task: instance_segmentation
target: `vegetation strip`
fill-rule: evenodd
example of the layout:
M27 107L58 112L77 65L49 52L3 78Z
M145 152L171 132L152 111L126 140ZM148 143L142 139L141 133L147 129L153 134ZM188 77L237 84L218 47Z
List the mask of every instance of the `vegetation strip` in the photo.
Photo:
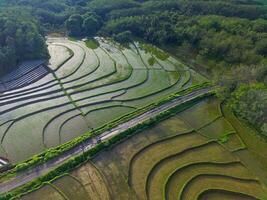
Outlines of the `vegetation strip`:
M64 163L44 176L40 177L36 180L28 183L23 186L19 187L12 191L8 193L2 194L3 198L9 198L14 197L23 193L29 190L29 188L37 188L43 182L48 181L57 176L65 172L69 171L78 165L95 155L102 150L109 148L112 145L123 139L144 129L168 117L189 107L207 96L211 95L210 90L208 90L209 92L200 95L188 101L184 101L184 102L176 106L171 108L170 110L164 111L158 115L150 119L138 124L134 127L130 128L123 132L102 143L97 145L93 148L86 152L84 152L84 155L79 155L75 157L68 160ZM14 168L17 169L19 168Z

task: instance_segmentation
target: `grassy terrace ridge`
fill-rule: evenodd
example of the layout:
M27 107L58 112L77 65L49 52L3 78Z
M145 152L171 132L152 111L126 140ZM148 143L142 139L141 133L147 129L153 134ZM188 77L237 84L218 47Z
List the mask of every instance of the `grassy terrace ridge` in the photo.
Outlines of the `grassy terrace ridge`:
M158 122L167 117L187 108L196 102L200 99L204 98L207 95L211 95L210 91L207 93L205 93L195 99L188 102L186 102L175 107L167 111L165 111L156 116L151 118L148 120L144 122L140 123L134 127L130 128L124 132L109 139L103 143L97 145L92 149L86 152L82 155L77 156L67 161L63 164L47 174L42 177L39 178L35 181L29 183L17 189L16 189L10 193L4 194L3 199L13 197L15 197L29 190L29 188L35 189L40 187L44 182L49 181L50 181L52 176L54 179L57 175L58 176L64 172L67 172L75 167L79 166L82 162L86 161L100 151L104 149L108 148L124 138L128 137L128 136L136 133L143 129L148 127L153 124ZM175 98L170 98L169 100L173 99Z
M210 172L211 173L216 174L216 170L222 174L231 174L233 172L237 172L243 175L239 172L242 172L247 175L243 177L248 176L246 171L245 170L245 169L240 161L233 160L231 157L229 160L217 161L207 161L193 162L175 169L171 172L164 183L164 194L163 192L164 199L171 199L171 197L175 197L177 194L178 189L176 188L175 188L179 179L182 175L183 171L188 174L191 173L193 174L192 171L196 171L193 173L197 174L200 174L206 171ZM229 169L225 171L224 172L225 169ZM165 167L166 169L166 164Z

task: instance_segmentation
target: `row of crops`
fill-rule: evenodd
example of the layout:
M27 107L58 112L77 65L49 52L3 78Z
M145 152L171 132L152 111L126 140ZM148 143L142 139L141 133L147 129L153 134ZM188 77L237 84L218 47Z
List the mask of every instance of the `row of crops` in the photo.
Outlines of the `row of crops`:
M166 199L193 200L197 199L204 200L233 199L248 200L267 199L266 176L262 171L267 168L257 163L253 155L261 152L252 152L249 147L245 145L240 137L241 133L234 122L229 120L221 110L220 102L213 98L209 98L178 114L165 120L154 126L137 134L130 138L97 155L88 162L70 173L48 183L40 189L22 197L23 200L34 199L99 199L103 200L114 199L128 200L143 199L159 200ZM253 159L258 167L247 162L247 158Z
M12 162L21 161L48 148L67 142L91 129L94 129L118 117L131 112L148 104L192 85L204 82L206 79L196 73L169 55L153 46L134 42L127 47L123 47L111 41L101 38L89 41L72 41L62 38L48 38L47 42L51 56L49 73L37 81L18 89L12 89L0 94L0 136L1 140L0 151L0 156L7 158Z

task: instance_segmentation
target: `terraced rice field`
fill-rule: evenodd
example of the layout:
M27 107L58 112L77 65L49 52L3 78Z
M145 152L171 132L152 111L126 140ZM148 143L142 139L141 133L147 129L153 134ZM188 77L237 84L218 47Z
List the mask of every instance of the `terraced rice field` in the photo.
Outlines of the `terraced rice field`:
M48 199L48 190L54 190L49 195L54 199L109 199L128 200L142 199L154 200L171 199L188 200L192 199L207 200L246 200L267 199L266 174L262 173L267 166L262 163L256 162L249 164L248 160L258 160L258 156L263 152L254 152L254 146L246 142L245 133L248 129L237 122L235 118L222 110L219 101L214 98L209 98L180 113L165 120L123 141L106 151L100 153L87 163L80 167L36 191L22 197L23 200L34 199ZM262 144L257 140L257 144Z
M8 158L13 163L24 160L35 154L39 153L45 149L59 145L81 135L92 128L96 128L114 119L137 109L187 87L193 84L201 83L207 80L194 72L174 58L153 46L149 46L149 52L146 45L135 42L127 48L102 38L90 41L73 41L63 38L48 38L47 42L51 56L49 63L46 67L47 71L38 79L31 80L31 84L24 84L19 87L11 87L4 91L0 92L0 148L0 157ZM26 82L30 77L17 71L17 75ZM7 77L1 78L1 83L8 78L12 81L13 74ZM154 58L154 63L149 62L150 58Z

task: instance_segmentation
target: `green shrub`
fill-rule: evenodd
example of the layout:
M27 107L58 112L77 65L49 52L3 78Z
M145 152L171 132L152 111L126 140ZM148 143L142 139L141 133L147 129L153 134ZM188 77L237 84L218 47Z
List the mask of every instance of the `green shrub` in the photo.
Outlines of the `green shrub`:
M94 39L89 39L85 41L86 46L91 49L97 49L100 45L98 41Z
M114 40L120 43L125 44L126 42L126 44L132 41L132 33L129 31L126 31L119 33L115 35L114 36Z
M150 57L148 60L149 65L152 66L156 63L156 61L154 57Z

